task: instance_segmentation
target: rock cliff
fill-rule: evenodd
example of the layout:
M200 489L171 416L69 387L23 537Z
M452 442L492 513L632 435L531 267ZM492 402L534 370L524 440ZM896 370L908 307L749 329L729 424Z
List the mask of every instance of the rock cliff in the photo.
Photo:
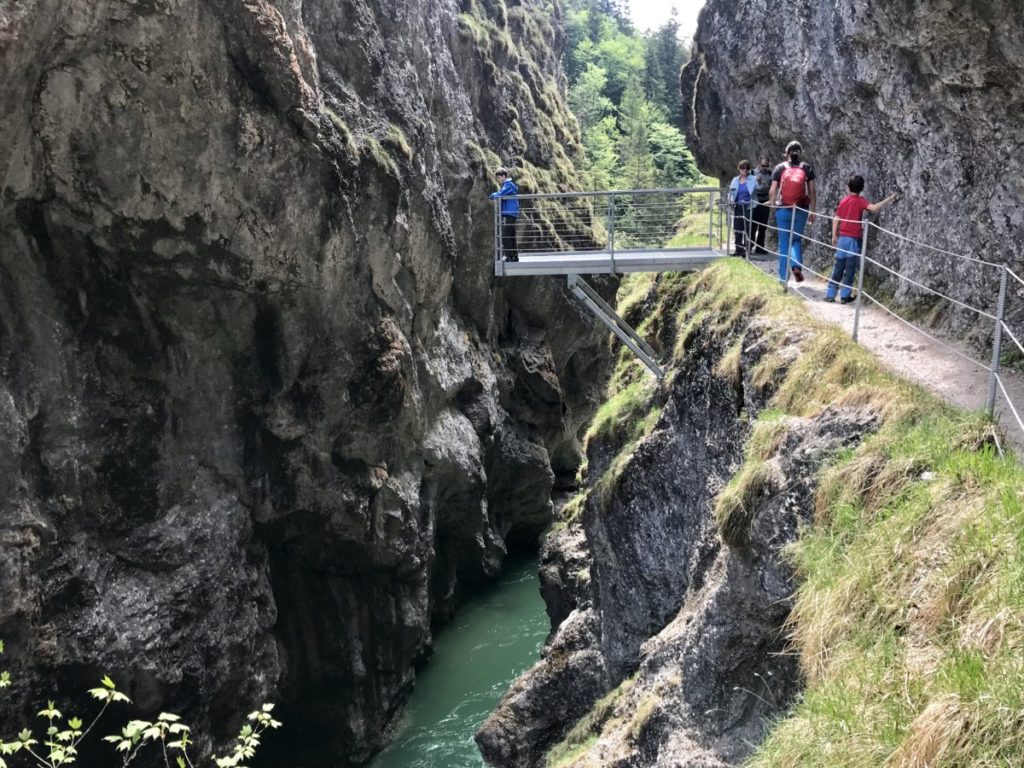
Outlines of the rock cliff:
M431 625L449 614L461 587L495 574L509 545L534 538L549 522L551 488L575 471L580 452L576 434L605 370L604 334L575 308L556 281L497 283L492 278L490 172L500 160L518 169L523 186L570 186L578 129L562 105L556 9L536 2L352 0L13 0L0 6L0 175L0 630L17 683L2 715L8 723L51 691L70 697L108 671L145 711L177 710L216 740L237 726L239 713L262 700L278 700L295 742L341 766L360 761L379 745L412 682L414 664L430 651Z
M639 408L619 414L626 424L651 413L657 418L637 440L623 440L621 435L597 436L588 443L588 489L563 512L564 525L546 541L542 577L556 628L537 665L517 681L476 737L487 760L493 766L670 766L712 767L739 764L761 740L769 723L783 714L802 685L796 658L788 652L784 626L792 606L796 577L783 552L813 515L818 469L840 451L857 444L877 427L877 414L859 404L824 408L804 417L781 416L759 424L758 417L777 406L789 371L819 340L814 329L791 330L775 318L765 318L766 294L751 288L749 277L717 268L693 285L670 277L653 288L638 312L664 319L655 326L658 347L675 352L670 378ZM746 442L762 446L756 471L744 465ZM616 382L630 380L620 363Z
M919 241L1023 269L1024 255L1018 245L1024 235L1024 127L1017 116L1024 108L1024 94L1018 86L1024 74L1024 5L1018 0L984 0L960 4L939 1L883 3L852 0L824 3L789 0L771 4L709 0L701 15L690 59L681 78L687 112L684 129L703 171L730 179L740 158L765 155L777 163L788 140L798 138L818 174L819 207L830 214L845 190L845 180L855 172L866 176L868 196L877 200L893 190L903 190L903 200L882 214L881 223ZM888 237L879 237L869 246L875 259L992 312L999 279L991 270ZM908 283L887 283L901 303L927 302L929 297ZM1024 293L1015 284L1010 309L1016 323L1024 322ZM951 319L962 327L975 325L979 317L962 311ZM824 248L815 245L811 256L824 264L830 259ZM823 240L827 224L821 223L815 237Z

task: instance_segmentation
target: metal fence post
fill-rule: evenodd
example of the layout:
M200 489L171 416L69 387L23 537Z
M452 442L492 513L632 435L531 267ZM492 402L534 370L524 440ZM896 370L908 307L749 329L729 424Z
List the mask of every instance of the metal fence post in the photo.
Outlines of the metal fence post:
M499 265L499 274L504 275L503 255L503 239L501 230L500 199L495 199L494 204L494 221L495 243L495 257L496 265Z
M709 250L713 250L715 211L715 192L711 191L709 194Z
M993 347L989 388L987 402L987 413L989 418L993 418L996 395L997 381L1000 365L1002 334L1005 310L1008 276L1008 270L1005 265L1002 271L997 306L993 340Z
M728 194L724 194L720 192L723 214L726 221L726 241L724 245L724 251L727 256L730 250L733 246L734 236L734 215L730 208L730 202Z
M609 195L608 200L607 220L608 238L609 253L611 262L611 273L616 274L614 242L614 195Z
M722 247L722 242L724 227L724 218L722 214L722 197L720 189L717 193L717 199L715 203L715 213L718 223L718 229L719 247Z
M863 235L861 250L859 257L859 265L857 287L855 298L855 306L852 337L855 342L858 341L858 335L860 315L862 303L861 295L863 290L863 281L866 264L865 260L869 241L870 221L862 221Z
M750 260L752 247L751 245L752 225L753 201L744 208L745 241L744 258L749 261Z

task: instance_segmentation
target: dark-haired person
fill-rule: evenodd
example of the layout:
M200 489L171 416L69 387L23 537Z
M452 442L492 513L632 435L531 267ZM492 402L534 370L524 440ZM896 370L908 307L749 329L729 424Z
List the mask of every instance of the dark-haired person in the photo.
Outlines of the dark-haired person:
M489 195L490 199L503 198L500 203L502 248L503 260L510 262L518 262L518 255L516 232L516 226L520 211L519 201L516 197L518 193L518 188L511 178L507 169L499 166L495 171L496 180L501 185L499 190Z
M754 177L750 174L751 166L750 162L742 159L737 166L738 174L730 183L729 197L734 206L733 217L733 225L735 236L735 247L734 256L746 256L750 248L749 241L751 214L754 200L753 196L756 184Z
M776 206L776 220L779 238L779 259L778 278L785 287L790 269L796 282L803 282L802 263L802 236L806 225L813 224L815 216L813 211L816 206L815 173L810 164L801 161L802 147L798 141L790 141L784 152L786 159L773 170L769 196Z
M872 203L861 195L865 186L865 179L859 175L853 175L847 181L848 193L838 204L832 228L832 244L837 247L833 271L825 293L825 301L834 303L838 288L841 303L846 304L853 302L852 287L857 268L862 246L863 230L862 218L865 211L876 212L895 201L899 195L894 193L878 203Z
M765 241L771 209L770 204L770 191L772 180L772 170L767 157L762 157L759 162L759 166L755 173L754 204L752 212L752 222L751 239L753 247L752 253L756 255L766 254Z

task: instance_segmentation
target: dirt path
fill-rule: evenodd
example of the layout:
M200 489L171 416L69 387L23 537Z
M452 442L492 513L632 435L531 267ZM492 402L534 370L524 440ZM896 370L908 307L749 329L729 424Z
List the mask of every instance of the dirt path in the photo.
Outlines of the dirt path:
M860 342L890 370L931 390L952 404L971 410L985 409L989 385L989 372L977 364L971 363L866 301L861 310L858 336ZM806 307L815 317L835 324L852 333L855 306L824 302L826 282L806 272L807 279L800 285L790 280L789 289L804 298ZM997 390L995 414L1006 438L1019 456L1024 456L1024 434L1002 396ZM1018 411L1024 418L1024 376L1015 372L1002 370L1002 378ZM942 343L975 360L979 359L979 352L956 340L942 338L929 331L941 339ZM774 260L751 262L773 276L776 264Z

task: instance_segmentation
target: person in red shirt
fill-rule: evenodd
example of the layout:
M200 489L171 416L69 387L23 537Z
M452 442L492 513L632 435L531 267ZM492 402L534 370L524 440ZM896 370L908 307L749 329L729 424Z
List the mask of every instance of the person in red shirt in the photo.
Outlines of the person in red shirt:
M846 304L853 302L852 287L858 264L863 236L862 218L864 211L876 212L890 204L899 197L898 193L894 193L878 203L872 203L861 195L865 185L864 177L855 175L848 179L847 185L849 193L840 202L837 208L832 230L832 245L836 246L835 263L832 274L825 293L825 301L834 303L838 289L841 303Z

